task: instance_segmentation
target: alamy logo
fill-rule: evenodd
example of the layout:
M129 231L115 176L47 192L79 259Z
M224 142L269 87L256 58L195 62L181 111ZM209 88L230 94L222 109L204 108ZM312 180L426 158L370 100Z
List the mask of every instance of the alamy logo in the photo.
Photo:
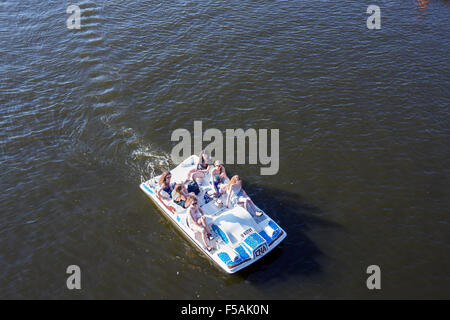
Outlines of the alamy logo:
M67 267L66 273L71 275L67 278L66 283L66 285L69 290L77 289L81 289L81 270L79 266L77 265L71 265Z
M379 266L377 265L370 265L369 267L368 265L366 272L368 274L372 274L367 278L366 282L366 285L369 290L377 289L381 289L381 270Z
M67 28L72 30L73 29L81 29L81 11L78 5L71 5L67 7L66 13L71 14L71 15L66 21Z
M258 129L250 128L244 131L243 129L225 129L225 149L224 146L224 137L221 130L213 128L207 129L204 133L202 127L202 121L194 121L194 131L193 140L189 130L181 128L174 131L171 136L171 141L180 141L172 150L171 155L172 161L177 165L193 153L198 154L204 149L217 160L219 160L226 164L235 164L235 157L237 154L237 164L246 164L246 156L248 156L248 164L257 164L258 162L265 167L260 168L260 175L274 175L278 173L279 167L279 129L270 129L270 156L268 148L269 144L268 129ZM203 141L211 142L203 149ZM248 155L246 151L247 140L248 142Z
M377 30L381 29L381 11L379 6L375 5L371 5L367 8L366 12L367 14L371 14L367 19L366 24L368 29L373 30L373 29L377 29Z

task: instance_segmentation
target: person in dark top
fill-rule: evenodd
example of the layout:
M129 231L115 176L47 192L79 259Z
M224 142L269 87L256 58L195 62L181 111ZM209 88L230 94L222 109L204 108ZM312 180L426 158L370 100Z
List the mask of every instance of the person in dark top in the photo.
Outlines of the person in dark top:
M209 172L210 168L212 167L211 162L211 160L207 151L203 150L202 150L199 156L199 159L195 169L190 170L187 177L187 181L191 180L191 179L195 181L198 178L203 178L207 172Z
M161 176L159 182L160 188L157 193L158 195L159 196L164 198L169 201L172 196L173 187L175 186L175 183L171 184L170 178L171 180L171 175L169 171L165 171ZM168 196L161 195L161 191L165 191L169 196L169 198L166 197Z
M188 194L187 193L185 189L182 184L176 184L173 190L172 194L172 198L174 202L184 208L188 208L188 204L186 202Z

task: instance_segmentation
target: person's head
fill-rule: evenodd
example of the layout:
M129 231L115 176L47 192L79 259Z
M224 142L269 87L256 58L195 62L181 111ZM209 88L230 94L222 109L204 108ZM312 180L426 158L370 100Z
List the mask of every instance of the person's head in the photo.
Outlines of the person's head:
M171 175L169 171L165 171L161 176L159 182L160 185L165 184L169 184L170 182Z
M222 164L220 160L215 160L214 163L214 168L217 169L222 170L223 165Z
M175 200L179 201L180 197L181 199L182 191L182 185L178 183L178 184L175 185L174 190L178 195L177 196Z
M227 187L228 190L234 185L238 184L241 180L239 176L238 175L234 175L230 180L230 181Z
M204 150L201 153L201 161L206 162L204 163L208 163L210 159L208 151Z
M189 195L186 202L195 206L198 204L198 199L196 195L194 194L189 194Z
M182 190L182 185L180 184L176 184L175 188L174 186L174 191L175 191L180 194L181 194Z

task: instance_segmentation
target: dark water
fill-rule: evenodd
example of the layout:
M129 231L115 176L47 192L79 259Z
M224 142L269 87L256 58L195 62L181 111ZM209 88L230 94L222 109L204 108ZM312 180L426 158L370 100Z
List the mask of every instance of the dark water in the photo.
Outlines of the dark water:
M450 298L449 157L449 104L450 3L446 1L347 1L18 1L0 1L0 128L0 298L145 298L219 299L392 298ZM192 130L194 119L203 121L203 128L280 128L280 172L274 176L260 176L258 166L228 166L229 172L243 175L248 193L290 234L281 246L257 264L235 276L224 275L187 242L138 189L140 181L171 166L169 155L174 145L169 136L177 127ZM74 292L66 289L66 267L72 264L81 266L82 290ZM366 289L366 268L373 263L381 267L382 289L376 292ZM381 30L367 30L367 5L374 4L381 6ZM66 26L68 4L81 6L81 30L69 30Z

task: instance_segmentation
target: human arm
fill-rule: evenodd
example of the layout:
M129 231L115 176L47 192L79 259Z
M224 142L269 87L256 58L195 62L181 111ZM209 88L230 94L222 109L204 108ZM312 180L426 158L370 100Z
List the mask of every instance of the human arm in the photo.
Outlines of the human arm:
M228 191L227 194L228 192L226 203L226 207L228 208L230 203L231 193L231 189L228 189L228 187L224 188Z
M226 171L224 166L222 166L223 170L223 172L221 174L221 178L223 178L229 180L228 175L227 177Z

